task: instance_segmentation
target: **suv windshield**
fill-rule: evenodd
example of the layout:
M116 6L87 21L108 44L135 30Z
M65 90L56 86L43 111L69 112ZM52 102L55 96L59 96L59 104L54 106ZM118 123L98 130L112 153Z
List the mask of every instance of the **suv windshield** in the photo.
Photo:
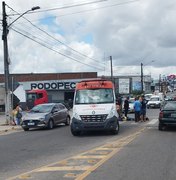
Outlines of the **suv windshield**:
M112 89L85 89L83 90L79 90L76 92L75 103L76 104L97 104L108 103L112 103L114 102L113 91Z

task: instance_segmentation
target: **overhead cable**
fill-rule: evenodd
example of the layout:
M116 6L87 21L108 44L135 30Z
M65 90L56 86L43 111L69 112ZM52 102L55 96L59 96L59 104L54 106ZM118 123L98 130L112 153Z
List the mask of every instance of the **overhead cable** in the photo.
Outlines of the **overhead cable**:
M53 39L67 47L77 53L85 57L90 59L99 63L101 63L102 66L102 62L94 59L95 58L92 58L74 49L63 42L57 39L51 35L47 32L37 26L31 22L31 21L24 17L21 17L27 21L33 26L47 35ZM19 16L21 14L19 13L9 6L8 6L10 9L17 13L18 13Z
M52 49L54 48L49 47L46 45L28 36L18 31L13 28L11 28L12 30L19 34L20 34L25 37L39 44L44 47L53 51L63 56L73 60L87 66L101 70L104 70L102 69L101 69L95 66L93 66L89 64L84 63L76 59L62 53L58 52L59 51Z

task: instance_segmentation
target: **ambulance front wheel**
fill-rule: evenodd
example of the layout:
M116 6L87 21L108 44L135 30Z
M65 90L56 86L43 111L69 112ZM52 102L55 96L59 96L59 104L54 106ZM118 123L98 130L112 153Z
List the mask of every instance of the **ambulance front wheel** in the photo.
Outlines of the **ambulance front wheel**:
M120 129L119 122L117 122L117 126L116 129L112 130L111 131L112 134L115 135L119 133L119 127Z
M76 131L72 129L74 128L71 128L71 132L73 136L79 136L81 133L81 131Z

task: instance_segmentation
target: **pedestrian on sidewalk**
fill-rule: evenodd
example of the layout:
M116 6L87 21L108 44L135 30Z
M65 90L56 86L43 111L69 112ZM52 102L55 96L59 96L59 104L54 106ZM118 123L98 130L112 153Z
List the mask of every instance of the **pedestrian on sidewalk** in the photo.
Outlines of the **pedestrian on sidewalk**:
M139 97L136 97L134 104L135 118L135 122L139 122L140 120L141 107L141 103L139 99Z
M13 112L14 115L15 125L20 125L21 120L22 116L22 110L19 104L18 104L14 110L14 114Z

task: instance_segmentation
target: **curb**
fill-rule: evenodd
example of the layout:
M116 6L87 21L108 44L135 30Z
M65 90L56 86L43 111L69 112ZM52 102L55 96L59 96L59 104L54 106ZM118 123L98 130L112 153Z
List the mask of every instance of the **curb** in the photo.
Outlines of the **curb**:
M1 129L1 126L5 126L4 125L0 125L0 134L2 134L2 133L15 130L15 131L18 130L22 130L21 126L19 127L9 126L5 127L7 128Z

